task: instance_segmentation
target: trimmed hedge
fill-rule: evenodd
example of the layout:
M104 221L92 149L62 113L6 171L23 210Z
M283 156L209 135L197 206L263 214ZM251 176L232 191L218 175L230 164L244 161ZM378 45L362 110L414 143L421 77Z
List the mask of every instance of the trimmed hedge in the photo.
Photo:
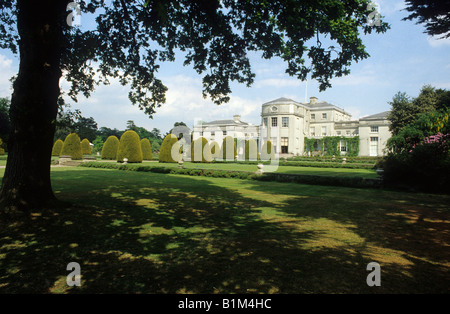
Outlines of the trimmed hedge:
M68 135L67 135L62 148L60 156L65 155L71 156L72 160L82 160L83 156L81 146L81 141L79 137L76 133L72 133Z
M211 154L213 159L221 157L220 156L220 146L216 141L212 141L210 144Z
M257 160L261 159L259 157L259 153L257 143L255 140L251 139L245 141L244 159L247 161Z
M272 144L270 140L267 140L263 145L261 151L261 160L267 161L269 160L273 160L275 157L275 151Z
M220 154L220 158L227 161L232 161L236 159L237 155L237 151L236 144L233 137L229 136L225 136L227 137L223 138L221 150Z
M107 160L115 160L116 158L119 145L120 141L119 140L116 136L109 136L103 145L101 153L101 158Z
M87 167L111 169L130 171L147 172L167 174L172 174L196 176L215 177L226 178L247 179L263 181L269 181L293 183L317 185L338 186L360 188L379 188L384 186L380 179L373 179L357 177L306 175L275 173L265 173L259 176L253 172L219 170L203 169L186 169L158 166L145 166L135 165L98 162L87 162L80 165L82 167Z
M211 149L207 139L203 137L202 137L195 140L191 143L191 161L194 162L199 162L208 163L212 161L212 158Z
M140 138L136 132L132 130L128 130L121 135L120 141L116 159L118 162L122 162L126 158L128 163L142 163L143 159L143 155Z
M152 150L150 141L146 138L145 138L140 141L141 145L142 152L143 156L143 160L152 160L153 158Z
M3 142L1 138L0 139L0 155L5 155L5 151L3 147Z
M81 143L82 154L85 155L91 155L91 146L89 140L85 138L85 139L82 140Z
M159 162L166 163L176 163L182 159L182 156L180 151L181 149L180 145L178 142L178 138L173 134L168 134L164 139L161 145L161 147L159 157Z
M52 149L52 156L60 156L64 143L61 139L59 139L55 141Z

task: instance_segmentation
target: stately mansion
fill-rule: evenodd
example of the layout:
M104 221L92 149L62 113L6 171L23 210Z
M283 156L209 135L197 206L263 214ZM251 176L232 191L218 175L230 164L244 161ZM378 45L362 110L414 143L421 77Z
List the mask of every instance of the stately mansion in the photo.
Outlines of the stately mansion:
M340 136L339 149L344 156L347 151L347 142L344 138L352 138L359 137L359 156L382 156L387 141L391 136L389 129L389 122L387 118L388 111L354 120L349 113L338 107L324 101L320 101L315 97L311 97L309 103L302 103L286 98L280 98L263 104L261 112L261 125L255 125L242 121L239 115L235 115L233 119L212 121L194 126L193 135L194 140L202 136L211 141L221 142L226 135L239 139L255 138L260 148L266 141L271 140L277 154L281 157L294 156L310 154L321 154L321 147L316 145L312 152L305 150L305 138L318 140L330 136Z

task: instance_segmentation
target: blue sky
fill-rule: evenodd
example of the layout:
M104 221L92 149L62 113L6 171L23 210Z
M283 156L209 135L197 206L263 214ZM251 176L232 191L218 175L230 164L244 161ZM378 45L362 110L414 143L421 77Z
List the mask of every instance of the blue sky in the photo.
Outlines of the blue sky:
M261 104L282 97L286 97L301 102L313 95L321 101L326 101L344 109L356 119L368 115L390 110L389 102L398 91L404 92L413 97L417 96L423 86L427 84L440 88L450 89L450 40L437 40L423 33L424 27L409 21L401 21L408 13L402 10L404 6L404 0L378 0L379 11L391 26L387 33L364 36L363 41L371 57L351 66L351 74L345 77L332 79L333 87L319 93L318 83L314 81L302 82L290 77L284 72L286 67L279 59L263 60L256 53L251 59L256 78L252 87L248 88L244 85L234 84L230 102L217 106L211 100L202 98L202 78L190 68L182 66L182 57L173 63L163 64L159 72L159 76L169 89L166 102L151 119L136 107L132 106L127 96L129 89L114 81L108 86L99 86L89 99L79 96L78 104L70 100L71 109L80 109L84 117L94 117L99 127L104 126L112 128L125 129L127 120L133 120L138 125L148 129L159 128L163 134L173 127L174 122L183 121L191 127L197 119L207 121L232 118L233 114L240 114L244 121L256 124L260 123ZM0 97L10 97L11 92L9 79L18 71L18 57L5 50L0 50ZM68 86L64 81L60 81L63 89Z

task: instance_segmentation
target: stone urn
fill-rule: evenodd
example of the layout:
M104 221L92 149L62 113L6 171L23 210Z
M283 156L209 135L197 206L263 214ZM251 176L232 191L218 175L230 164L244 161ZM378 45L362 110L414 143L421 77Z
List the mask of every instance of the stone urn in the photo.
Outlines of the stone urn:
M257 171L256 173L258 174L262 174L264 173L263 168L263 163L262 165L261 163L257 165L258 170Z
M128 159L126 158L123 159L123 164L127 164L128 163Z
M178 162L178 168L182 169L183 167L184 162L183 161L181 158Z
M384 174L384 169L382 168L378 168L377 167L376 172L378 176L378 178L382 178Z

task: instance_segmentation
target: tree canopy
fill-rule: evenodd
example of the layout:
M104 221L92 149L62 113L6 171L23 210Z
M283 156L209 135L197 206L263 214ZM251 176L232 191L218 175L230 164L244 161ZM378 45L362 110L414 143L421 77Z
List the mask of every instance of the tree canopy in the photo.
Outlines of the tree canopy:
M426 33L432 36L441 36L441 38L450 38L450 0L406 0L407 7L406 10L411 13L403 20L417 20L417 24L424 24L426 31Z
M203 94L219 104L229 100L230 82L234 81L251 85L254 77L248 56L249 51L261 51L264 59L279 57L287 63L286 73L304 80L309 75L320 82L321 90L330 87L331 77L348 74L350 63L369 57L359 33L384 32L389 28L386 22L376 26L367 24L367 17L371 12L368 0L331 1L255 0L238 1L224 0L154 0L148 1L92 0L79 2L83 21L95 17L96 27L86 30L81 28L64 25L62 47L62 70L71 85L68 95L75 100L80 92L88 97L98 83L109 83L109 78L119 78L120 82L131 86L129 97L132 103L138 106L151 116L165 100L166 86L156 77L161 62L175 60L176 51L186 52L184 63L192 66L199 74L203 74ZM16 31L17 13L16 1L2 1L0 7L3 12L1 16L0 47L17 51L18 36ZM65 19L69 12L59 12ZM323 44L326 35L329 46Z

